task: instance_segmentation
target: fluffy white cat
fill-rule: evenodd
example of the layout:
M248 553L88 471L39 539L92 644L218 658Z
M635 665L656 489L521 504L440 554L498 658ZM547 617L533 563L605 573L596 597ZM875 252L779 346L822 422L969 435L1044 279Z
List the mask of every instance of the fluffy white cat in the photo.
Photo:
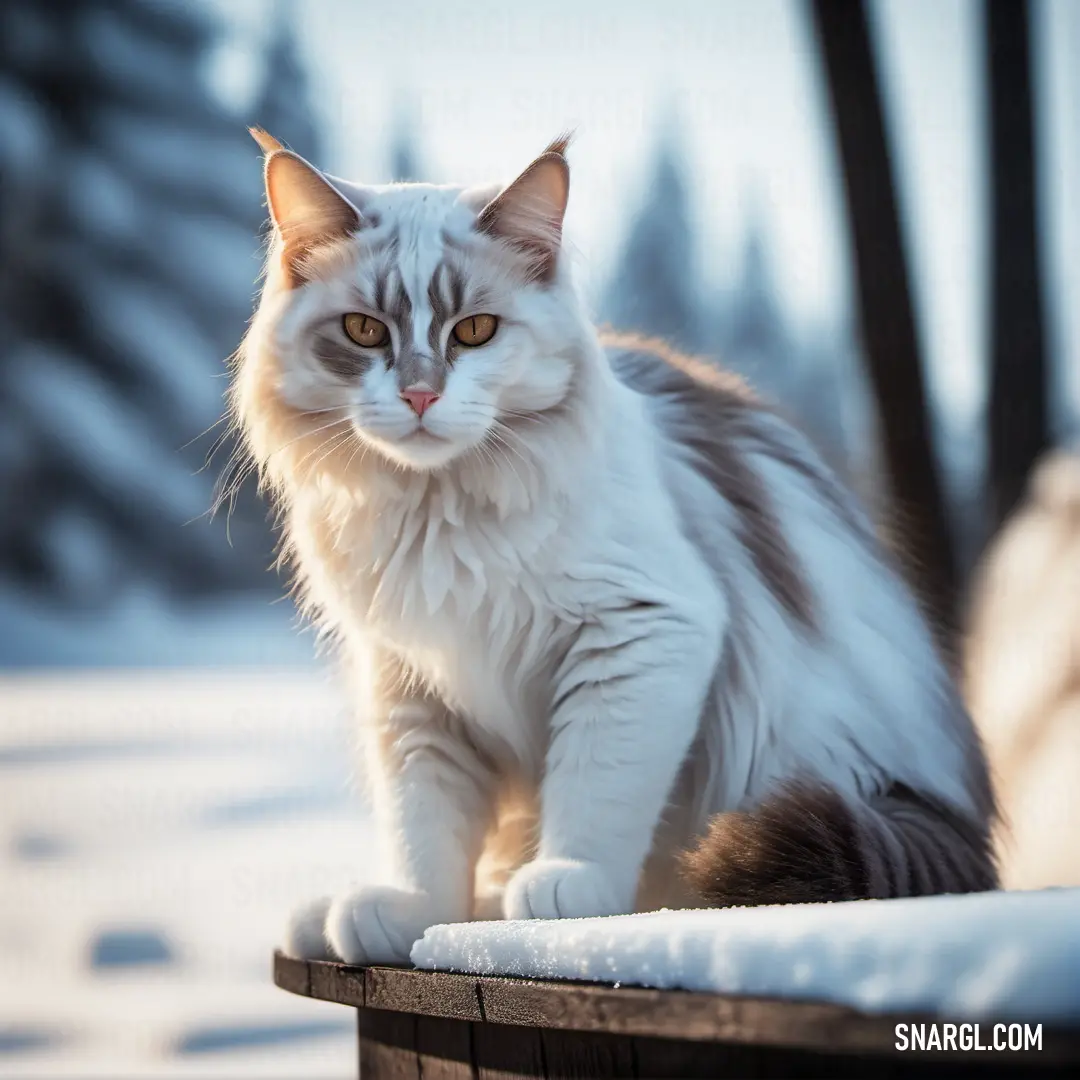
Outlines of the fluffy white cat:
M381 844L378 884L312 903L292 919L285 948L294 955L403 963L428 925L477 917L532 918L615 914L661 905L766 903L988 889L996 883L987 837L994 807L980 746L915 600L876 542L870 523L803 436L732 378L654 342L598 336L577 293L560 240L570 184L565 139L554 142L511 185L480 190L418 184L365 187L326 176L262 132L254 133L266 153L266 184L274 231L262 301L238 356L232 399L246 442L282 514L286 548L308 610L334 640L351 674ZM374 853L357 851L342 856L367 866Z

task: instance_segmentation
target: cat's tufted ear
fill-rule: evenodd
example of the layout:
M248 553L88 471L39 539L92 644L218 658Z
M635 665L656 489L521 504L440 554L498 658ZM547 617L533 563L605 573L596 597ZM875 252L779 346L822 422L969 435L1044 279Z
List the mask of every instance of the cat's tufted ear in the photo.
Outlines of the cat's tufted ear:
M269 154L277 150L282 150L287 149L280 142L264 129L259 127L252 127L248 129L250 134L265 154Z
M252 129L251 133L265 153L265 185L271 217L282 241L282 264L294 286L305 281L305 258L312 248L328 241L348 237L364 227L365 222L359 211L315 168L261 129Z
M569 194L569 167L565 153L570 137L564 136L556 140L510 184L485 205L478 215L476 227L480 231L507 241L535 258L534 271L538 279L550 280L554 273L561 242L562 227Z

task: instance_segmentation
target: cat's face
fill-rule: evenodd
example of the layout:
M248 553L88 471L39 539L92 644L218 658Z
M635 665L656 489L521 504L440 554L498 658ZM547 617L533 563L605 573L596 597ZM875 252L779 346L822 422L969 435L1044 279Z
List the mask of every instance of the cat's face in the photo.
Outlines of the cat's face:
M417 184L367 188L325 178L292 154L273 149L268 158L267 185L277 235L278 274L271 273L259 318L271 320L267 332L278 367L275 393L312 431L325 423L327 439L340 437L342 417L358 442L398 466L428 471L497 443L511 450L519 424L560 404L571 389L580 330L576 296L560 265L560 235L568 188L568 172L560 146L547 152L502 193Z

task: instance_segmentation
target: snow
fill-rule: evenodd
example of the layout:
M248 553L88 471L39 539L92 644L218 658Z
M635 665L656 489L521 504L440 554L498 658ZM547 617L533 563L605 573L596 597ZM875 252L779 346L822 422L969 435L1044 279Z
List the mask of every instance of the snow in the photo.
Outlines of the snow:
M0 583L0 669L72 667L173 668L188 665L218 669L229 667L295 669L310 668L315 647L313 633L299 628L296 610L289 602L242 594L210 603L181 605L151 586L133 586L113 594L107 612L92 606L79 611L60 603L54 607L33 594Z
M292 673L179 671L0 676L0 955L0 1073L8 1080L23 1077L305 1076L314 1080L355 1077L355 1022L351 1010L290 995L273 987L269 965L287 910L315 894L344 888L367 862L368 818L349 780L348 710L326 674L309 669Z
M288 909L312 897L344 889L370 872L371 826L362 798L352 789L349 709L332 676L310 665L289 670L283 656L274 672L261 668L21 673L0 676L0 1074L7 1078L217 1076L339 1078L355 1076L355 1031L349 1010L283 993L270 982L270 958ZM870 1010L905 1009L975 1016L1006 1016L1049 1024L1080 1015L1080 888L1039 892L791 908L698 911L576 921L434 927L415 948L413 959L422 967L831 1000ZM234 656L245 647L255 659L259 634L251 622L223 620L187 649ZM70 626L70 642L112 632L91 620ZM290 632L297 654L311 642ZM193 623L180 637L199 639Z
M419 967L492 975L558 978L838 1003L869 1012L920 1012L962 1019L1003 1018L1043 1023L1080 1022L1080 888L1024 893L1001 893L781 907L671 912L594 919L469 924L431 928L412 950L412 961Z

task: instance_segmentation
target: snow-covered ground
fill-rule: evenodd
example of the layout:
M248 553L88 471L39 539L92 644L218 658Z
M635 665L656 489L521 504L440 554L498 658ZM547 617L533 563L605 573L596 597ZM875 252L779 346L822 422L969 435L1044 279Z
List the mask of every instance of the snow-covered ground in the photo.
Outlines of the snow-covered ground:
M355 1076L355 1037L350 1010L289 995L272 986L269 966L284 914L294 902L345 885L364 868L368 834L360 798L352 792L345 708L329 677L317 673L251 674L178 672L13 675L0 679L0 1076L15 1077L303 1076L313 1080Z
M53 609L38 595L25 594L0 581L0 671L33 668L48 670L66 667L166 668L311 667L315 639L310 630L301 631L295 607L287 598L272 599L267 596L240 596L232 600L219 598L209 604L181 607L152 587L131 583L111 597L107 610L95 605L81 612L61 603Z
M331 675L309 669L58 672L0 676L0 1076L11 1077L303 1076L315 1080L355 1075L355 1038L349 1010L285 994L270 982L270 958L285 914L296 902L339 889L370 872L370 825L360 796L352 789L348 711ZM1046 1023L1080 1012L1080 888L1035 893L784 909L675 913L597 920L434 928L416 947L413 959L422 966L831 999L870 1009L934 1009L977 1016L995 1012Z
M1080 1025L1080 888L1037 891L714 911L681 911L596 919L466 924L431 928L412 950L416 966L474 973L569 979L835 1002L871 1012L918 1012L971 1020L1001 1018L1051 1024Z

